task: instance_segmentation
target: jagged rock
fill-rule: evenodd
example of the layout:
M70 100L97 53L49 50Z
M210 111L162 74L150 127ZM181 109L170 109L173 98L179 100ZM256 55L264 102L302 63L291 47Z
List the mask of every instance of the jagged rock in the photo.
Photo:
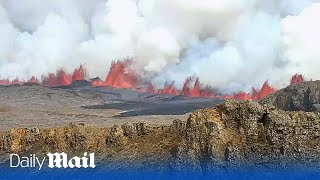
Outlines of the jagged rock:
M149 133L153 132L154 129L158 127L148 124L150 123L143 122L137 123L133 123L127 122L129 123L126 123L121 126L123 131L124 136L130 137L131 138L136 136L145 135Z
M111 129L110 133L109 134L106 139L106 144L108 145L112 144L113 145L122 145L127 143L127 138L124 134L124 132L121 126L117 125L114 125Z
M131 138L137 136L138 134L137 129L135 125L129 122L126 123L122 125L123 134L126 136Z
M28 152L32 153L40 151L45 151L49 150L71 152L82 152L92 147L97 149L96 144L104 144L101 143L106 136L105 131L101 131L101 135L94 131L96 130L87 129L82 126L78 126L73 123L66 127L45 129L32 128L30 129L24 128L12 129L10 132L1 134L0 148L0 152L28 153Z
M212 109L199 110L191 114L186 122L177 119L170 125L155 125L144 123L128 123L121 125L116 125L110 128L98 128L73 124L66 127L42 129L38 130L21 128L11 130L10 132L0 133L0 154L4 152L33 153L60 152L67 152L71 155L81 152L96 152L101 163L105 163L109 169L139 169L156 168L160 171L171 170L175 172L181 172L206 173L218 170L224 170L231 171L238 168L249 167L255 168L264 166L285 168L292 164L305 165L313 164L320 165L320 113L306 112L288 112L280 110L269 104L262 105L253 101L243 101L230 100Z
M181 132L185 129L185 122L179 119L174 119L173 124L172 122L171 129L173 130L177 130Z
M145 135L152 132L156 127L148 123L144 122L139 122L141 123L137 123L136 126L137 131L138 135Z
M276 92L276 93L270 95L264 99L260 101L263 104L271 104L280 109L287 111L304 111L309 112L314 111L318 111L318 105L316 104L320 104L320 81L309 81L302 83L293 85L289 85L289 86Z
M285 164L311 162L317 162L320 158L320 143L319 139L320 127L319 114L302 112L287 112L280 110L268 105L263 106L256 102L250 101L238 101L230 100L213 109L195 111L187 121L185 133L181 143L176 154L176 167L192 167L193 170L212 171L219 169L241 168L243 165L255 167L269 165L279 166L279 164ZM184 161L187 164L177 166L177 165Z

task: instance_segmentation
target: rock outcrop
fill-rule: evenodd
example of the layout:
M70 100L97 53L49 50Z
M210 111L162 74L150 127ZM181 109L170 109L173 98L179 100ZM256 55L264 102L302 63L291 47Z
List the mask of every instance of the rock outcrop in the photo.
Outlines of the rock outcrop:
M116 125L111 128L95 128L72 124L67 127L43 129L15 129L1 134L0 149L1 154L6 153L42 153L63 151L73 154L87 152L95 152L100 164L104 164L107 169L140 169L144 170L155 169L159 172L169 170L176 172L189 172L206 173L218 170L229 170L247 167L276 167L285 168L291 165L319 164L320 156L320 114L309 112L288 112L278 109L271 105L262 105L253 101L242 101L228 100L223 104L211 109L199 110L191 114L187 121L176 120L169 126L152 125L145 123L126 123L121 126Z
M262 104L271 104L280 109L287 111L304 111L309 112L314 111L319 112L320 110L320 81L308 81L303 83L291 85L285 88L280 90L275 93L270 95L261 101Z
M179 146L176 157L176 167L191 167L196 171L213 171L217 169L228 169L246 167L262 168L267 166L272 167L287 167L291 165L306 165L303 163L317 163L320 158L320 116L318 113L298 112L287 112L280 110L268 105L260 105L259 103L251 101L235 101L231 100L215 108L206 110L200 110L193 113L187 121L186 128L182 142Z

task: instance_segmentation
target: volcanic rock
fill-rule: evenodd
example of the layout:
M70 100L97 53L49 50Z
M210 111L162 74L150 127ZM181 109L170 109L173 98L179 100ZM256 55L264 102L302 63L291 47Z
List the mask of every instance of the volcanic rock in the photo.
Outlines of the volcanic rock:
M35 82L27 82L22 84L24 85L22 86L40 86L40 84Z
M91 78L90 81L94 82L95 81L104 82L100 79L102 78L97 77L95 78Z
M235 101L231 100L213 109L201 110L194 112L187 121L185 133L176 155L175 167L187 167L195 170L212 171L218 169L222 169L239 168L244 165L253 167L266 166L278 166L300 164L307 162L311 162L316 163L320 157L320 144L319 137L320 129L319 114L302 112L287 112L280 110L268 105L263 106L253 101Z
M75 81L71 84L67 86L62 86L62 88L76 88L83 87L92 86L92 82L91 81L83 80L77 80Z
M170 125L175 118L186 119L191 112L197 109L208 108L212 107L224 101L219 99L180 97L175 97L171 95L153 94L126 89L118 89L110 87L95 87L89 86L74 88L63 87L61 88L53 87L53 88L41 86L0 86L0 97L1 101L0 105L1 119L0 131L7 131L13 128L21 127L26 128L31 128L35 126L39 128L47 128L59 126L65 126L72 122L83 123L89 126L111 127L115 124L123 124L127 122L140 122L140 121Z
M144 170L157 169L157 172L168 170L175 172L209 173L218 170L230 171L247 167L251 168L274 167L285 169L293 165L305 166L312 165L319 165L320 155L320 114L311 112L286 112L267 104L263 105L253 101L243 101L229 100L215 108L198 110L191 114L186 122L177 119L170 125L156 125L145 123L128 123L121 125L116 125L111 128L98 128L73 124L66 127L41 129L36 130L24 128L14 129L8 132L0 133L0 154L7 153L36 153L40 154L48 152L67 152L73 154L87 152L96 152L99 163L107 170L123 170L128 169Z
M127 143L127 139L125 135L124 134L123 129L118 125L114 125L111 129L111 131L107 137L106 139L106 143L107 145L111 144L120 145L125 145Z
M287 87L278 91L275 93L270 95L264 99L260 101L263 104L271 104L280 109L287 111L304 111L308 112L315 111L319 111L320 97L320 81L309 81L302 83L298 84L294 84Z
M127 122L129 123L126 123L121 126L123 131L123 134L128 137L132 137L130 138L140 135L145 135L152 132L157 127L148 123L144 122L137 123L133 123Z

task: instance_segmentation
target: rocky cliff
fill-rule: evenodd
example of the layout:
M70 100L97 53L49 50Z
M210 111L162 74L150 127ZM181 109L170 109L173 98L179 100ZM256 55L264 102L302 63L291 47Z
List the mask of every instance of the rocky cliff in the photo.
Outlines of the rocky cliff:
M71 124L66 127L42 129L13 129L9 132L1 133L0 150L3 157L12 152L22 154L31 153L44 154L48 152L57 152L62 151L74 154L86 152L95 152L99 162L105 168L120 170L129 168L146 170L150 169L180 171L192 171L200 173L205 173L217 170L239 168L244 166L249 167L275 166L284 168L291 164L303 165L310 164L318 164L320 157L320 114L308 112L287 112L268 105L261 105L257 102L230 100L214 108L199 110L191 114L187 121L176 120L169 126L144 123L128 123L121 125L116 125L111 128L101 128L87 127L82 124Z
M320 81L306 81L306 82L298 84L291 85L285 88L280 90L264 99L260 102L263 104L271 104L280 109L288 111L304 111L308 112L315 111L319 112L320 110Z
M320 143L319 139L320 127L320 117L318 113L298 112L286 112L269 105L261 105L252 101L232 101L225 101L225 103L212 109L202 110L193 113L187 121L185 131L177 151L176 159L177 167L191 167L196 171L213 171L217 169L229 169L245 167L251 168L278 167L288 167L292 165L303 165L317 163L320 157Z

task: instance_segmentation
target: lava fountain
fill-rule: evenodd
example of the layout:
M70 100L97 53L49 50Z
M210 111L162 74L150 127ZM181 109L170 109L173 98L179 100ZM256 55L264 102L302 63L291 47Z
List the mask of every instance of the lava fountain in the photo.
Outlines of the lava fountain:
M144 79L132 68L133 62L130 58L125 60L117 61L113 61L106 77L105 81L103 81L98 78L92 79L92 86L97 87L107 86L109 87L130 89L157 94L181 95L191 97L218 98L248 100L259 100L264 98L270 94L275 92L278 90L270 85L268 81L265 82L260 89L252 88L252 92L240 92L233 94L225 94L217 93L215 89L207 85L203 85L198 77L194 76L187 77L181 90L177 89L174 82L166 82L162 89L157 89L157 87L149 81ZM56 73L50 73L47 75L43 75L40 82L36 77L32 76L28 83L35 83L51 87L71 85L74 81L85 80L88 78L88 72L86 69L85 65L80 65L78 68L74 69L73 73L68 73L63 69L56 70ZM15 84L21 84L25 83L17 78L11 81L8 79L0 79L0 85L5 86ZM300 74L294 74L290 80L290 84L298 84L305 81L304 77Z

